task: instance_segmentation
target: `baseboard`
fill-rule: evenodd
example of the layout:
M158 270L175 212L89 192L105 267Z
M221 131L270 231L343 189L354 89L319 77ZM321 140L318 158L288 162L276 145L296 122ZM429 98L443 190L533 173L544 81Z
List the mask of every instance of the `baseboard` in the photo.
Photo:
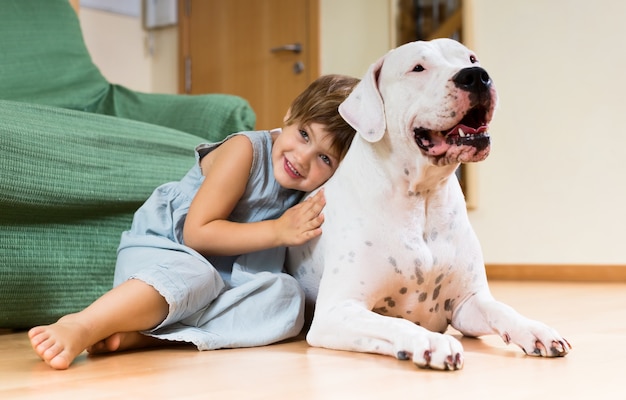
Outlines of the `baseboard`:
M626 265L543 265L529 264L525 265L511 264L486 264L486 271L489 280L515 280L538 281L557 281L580 282L626 282Z

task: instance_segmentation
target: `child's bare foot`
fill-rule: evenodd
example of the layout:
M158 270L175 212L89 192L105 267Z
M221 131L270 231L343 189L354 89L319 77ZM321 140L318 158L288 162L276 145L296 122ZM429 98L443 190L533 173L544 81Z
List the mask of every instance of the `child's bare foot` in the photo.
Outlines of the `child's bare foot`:
M41 358L54 369L67 369L76 357L81 353L90 345L89 340L89 328L78 321L74 314L70 314L61 318L55 323L50 325L34 327L29 331L28 335L30 339L31 345L40 358Z
M116 333L98 342L91 346L87 347L87 352L91 354L98 354L112 352L157 346L166 344L170 342L144 335L138 332L119 332L121 333Z

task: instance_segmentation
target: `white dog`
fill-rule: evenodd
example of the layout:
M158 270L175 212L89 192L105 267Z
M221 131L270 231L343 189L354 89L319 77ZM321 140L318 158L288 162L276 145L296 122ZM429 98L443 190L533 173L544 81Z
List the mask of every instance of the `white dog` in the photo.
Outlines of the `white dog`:
M315 312L307 338L309 345L335 349L386 354L402 359L410 359L420 367L453 370L463 367L463 347L455 337L443 334L449 324L468 337L498 333L506 343L516 343L526 354L550 357L566 355L571 347L557 332L544 324L524 317L508 306L495 300L489 292L480 245L468 219L464 197L454 172L460 163L482 161L489 155L490 141L487 129L497 101L496 91L487 72L480 67L475 54L457 42L447 38L427 42L412 42L391 51L372 65L366 75L338 110L358 132L345 158L334 175L325 185L324 233L319 238L299 247L289 249L287 268L302 284L309 302L315 302Z

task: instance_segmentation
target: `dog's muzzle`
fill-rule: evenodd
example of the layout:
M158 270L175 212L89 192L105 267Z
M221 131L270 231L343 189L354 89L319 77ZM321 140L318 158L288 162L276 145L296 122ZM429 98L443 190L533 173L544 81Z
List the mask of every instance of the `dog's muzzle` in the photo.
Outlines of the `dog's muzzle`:
M482 67L471 67L460 70L452 79L457 88L469 93L470 108L452 128L442 131L436 131L421 127L414 129L414 135L417 146L427 155L439 159L444 157L451 149L455 149L454 154L464 154L464 158L457 160L452 159L448 161L458 161L465 162L483 160L488 154L490 143L490 137L488 131L488 124L493 113L492 88L492 81L488 74ZM471 153L477 156L468 158L466 157L469 152L468 148L472 149ZM458 150L463 147L463 151Z

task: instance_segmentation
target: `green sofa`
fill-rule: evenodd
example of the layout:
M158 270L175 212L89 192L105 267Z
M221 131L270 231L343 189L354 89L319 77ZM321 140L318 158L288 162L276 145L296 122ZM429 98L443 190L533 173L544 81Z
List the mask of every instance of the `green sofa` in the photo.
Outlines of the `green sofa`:
M122 232L129 227L134 212L159 184L181 178L194 162L193 147L202 142L219 140L232 132L254 129L255 115L246 101L236 96L216 94L190 96L140 93L108 82L93 63L84 44L77 16L67 0L1 0L0 5L0 328L22 329L55 321L62 315L82 309L111 287L118 243Z

